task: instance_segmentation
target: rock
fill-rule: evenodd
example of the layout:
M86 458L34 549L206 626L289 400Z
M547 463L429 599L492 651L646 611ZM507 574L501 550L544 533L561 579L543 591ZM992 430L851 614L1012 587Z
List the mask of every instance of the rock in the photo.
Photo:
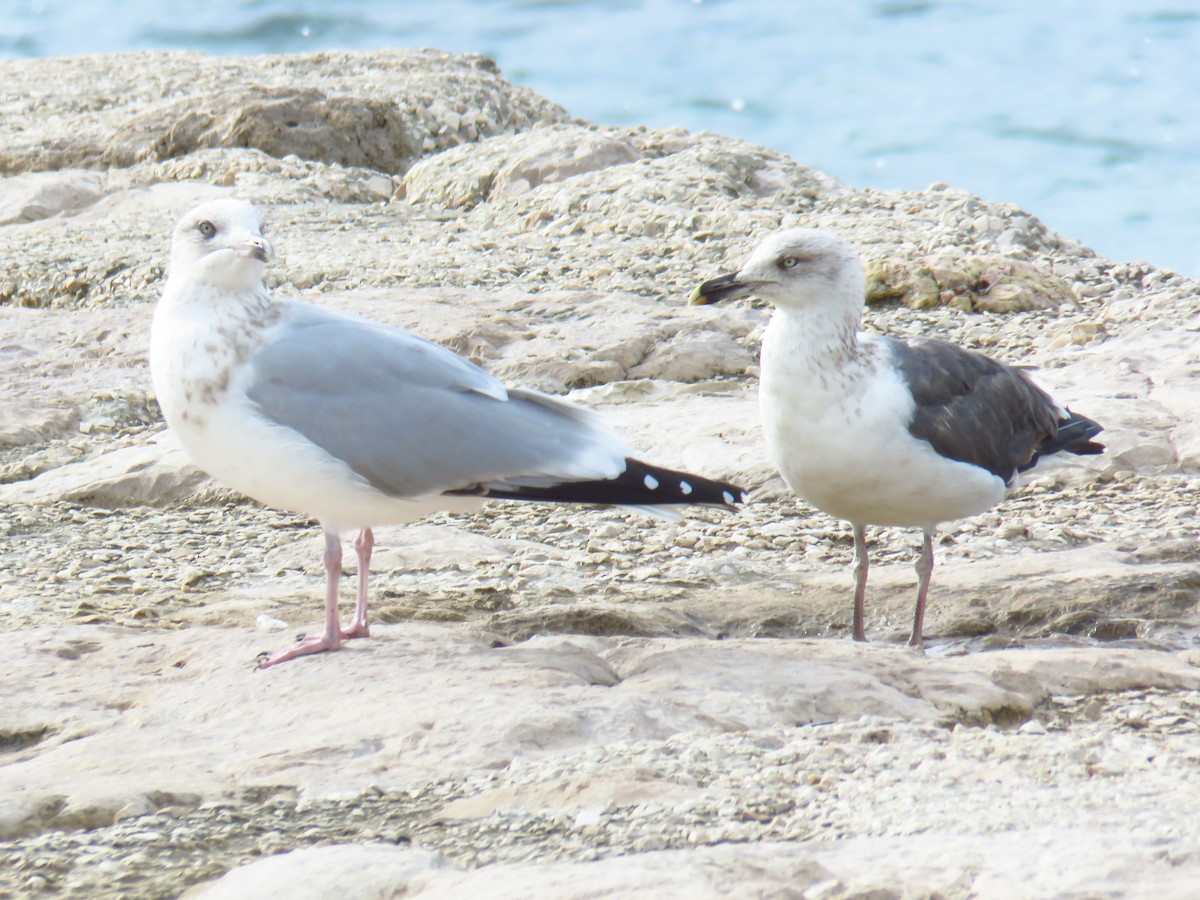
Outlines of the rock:
M546 183L560 183L579 175L635 161L642 155L631 143L578 126L558 126L536 129L525 136L498 137L488 142L488 152L483 154L463 148L432 156L415 167L406 177L405 188L409 202L422 203L432 202L451 208L472 207L494 196L499 199L514 197Z
M757 362L755 357L725 332L707 332L687 334L680 332L672 339L653 348L641 363L629 370L628 374L636 378L658 379L676 382L696 382L729 375L742 375ZM618 378L605 379L611 381Z
M511 865L492 867L490 880L480 878L484 873L442 873L414 896L431 899L476 895L498 899L537 896L575 900L604 895L637 898L676 896L710 900L736 895L767 897L772 896L823 897L844 887L833 874L812 859L811 850L779 845L758 848L708 847L689 852L673 851L640 854L574 865L562 864L545 866Z
M577 131L566 143L554 135L546 135L550 138L541 144L526 145L523 152L498 172L494 181L493 189L496 196L501 199L525 193L543 184L561 183L579 175L633 162L640 158L640 153L629 143L596 133ZM543 133L535 131L534 136L541 137Z
M402 887L415 896L571 896L603 884L619 895L796 893L806 896L1188 894L1200 835L1180 798L1200 791L1193 759L1200 669L1187 647L1197 623L1200 468L1200 325L1196 283L1140 263L1109 262L1025 211L940 184L909 193L852 188L776 152L712 133L589 126L475 58L424 51L234 58L169 53L3 63L10 115L0 121L0 220L9 262L0 282L0 619L7 638L0 690L0 892L171 896L229 870L233 893L342 875L339 892ZM510 383L561 394L605 414L641 458L748 485L756 501L738 514L695 508L673 523L622 510L507 504L379 532L372 583L374 639L264 673L252 671L255 653L317 624L324 587L318 527L300 517L252 505L200 477L165 437L145 366L148 321L165 273L168 235L180 213L203 200L236 193L262 206L280 256L267 272L273 290L405 327L462 353ZM867 328L899 337L939 336L1027 367L1061 399L1104 424L1108 454L1041 466L994 511L941 529L926 658L900 648L912 614L917 533L873 528L867 647L847 642L852 590L850 530L797 501L767 461L757 416L757 354L768 313L752 300L716 309L685 306L696 282L737 265L767 231L797 225L835 229L856 243L876 274Z
M48 818L46 811L32 808L27 804L6 797L0 800L0 840L10 841L31 834L36 833L41 829L43 818ZM48 805L53 806L55 801L51 800Z
M605 895L640 898L684 895L708 900L746 893L756 896L899 898L898 884L915 893L950 896L967 885L980 897L1002 897L1018 883L1026 895L1121 892L1135 894L1149 885L1158 896L1186 895L1200 869L1193 860L1159 860L1150 871L1141 870L1140 855L1153 852L1153 842L1096 830L1059 828L995 836L990 852L982 852L962 835L943 835L923 846L911 840L855 838L826 842L718 846L625 855L591 862L549 864L509 863L464 873L420 851L375 845L338 845L302 850L252 863L232 872L208 889L188 892L184 897L211 900L283 890L296 897L322 896L309 888L356 884L362 871L362 896L372 896L377 884L422 900L475 896L500 900L538 896L568 900ZM1074 868L1046 864L1047 854L1082 853L1087 864Z
M937 891L964 874L1006 885L1005 866L1019 868L1033 895L1090 882L1083 868L1029 868L1048 843L1101 857L1120 834L1128 877L1149 877L1136 860L1163 858L1138 845L1138 821L1155 813L1139 800L1164 769L1138 762L1177 745L1147 732L1152 743L1103 760L1124 783L1098 786L1066 752L1072 741L1105 741L1096 719L1053 730L962 727L961 722L1013 722L1063 694L1099 697L1115 690L1200 691L1200 671L1182 656L1134 650L1013 650L943 659L845 641L732 641L608 638L541 639L505 648L445 627L379 626L375 642L356 644L337 656L338 679L317 665L257 673L246 663L262 639L247 630L194 626L147 641L144 629L84 626L19 632L9 644L10 697L0 709L37 711L47 736L0 768L0 797L10 798L10 838L48 828L91 828L93 842L109 828L122 849L153 844L162 830L201 841L227 827L204 811L229 807L231 792L260 786L276 830L313 828L312 812L345 802L378 834L377 804L394 809L431 777L453 788L418 820L424 851L446 845L429 823L453 821L454 841L474 829L493 853L510 839L496 836L564 820L621 848L649 828L662 828L671 854L634 854L596 866L565 860L550 866L489 865L475 874L446 870L432 853L372 845L275 856L230 874L198 896L242 896L263 878L314 884L361 866L348 891L395 884L439 896L474 894L478 878L491 875L490 896L543 895L572 872L581 884L607 883L652 897L661 877L683 868L701 891L725 891L732 884L839 881L848 888L886 883ZM1004 808L1034 839L979 817L995 797L974 772L978 757L997 778L1022 780ZM770 835L802 834L832 812L839 828L870 829L875 834L772 848ZM1061 825L1062 802L1087 795L1106 812L1086 828ZM100 639L84 660L45 651L76 635ZM1166 772L1179 791L1192 790L1197 774L1187 767ZM280 798L298 793L305 802L280 819ZM913 859L944 857L954 865L911 868ZM718 839L720 829L737 845L683 849ZM913 788L925 799L917 806L903 800ZM931 753L939 778L924 780ZM992 861L982 871L972 860L981 853ZM125 712L112 715L114 696Z
M121 448L80 462L73 462L49 470L29 480L0 486L0 503L32 503L69 502L108 507L167 504L206 491L215 495L223 492L215 488L208 476L190 461L172 434L167 431L149 444Z
M943 303L966 310L1002 313L1051 308L1073 301L1073 295L1065 282L1022 261L1004 258L968 258L945 254L922 261L877 259L865 263L867 281L866 300L868 304L899 302L912 309L928 309Z
M927 309L939 305L941 290L928 266L900 261L883 259L869 261L864 264L866 283L866 304L897 302L913 309Z
M9 386L0 420L0 450L14 446L27 450L57 439L79 439L81 422L107 417L117 429L95 434L94 441L112 441L122 429L159 421L157 410L148 409L145 357L149 315L110 310L70 316L0 306L0 376ZM74 459L75 454L67 454L61 461Z
M710 847L630 855L579 864L514 864L495 866L469 873L440 872L413 895L425 899L483 895L496 900L533 896L580 899L601 893L641 898L681 895L714 900L747 892L752 896L855 897L888 900L905 896L901 889L931 896L952 896L966 885L979 897L1002 897L1018 883L1023 893L1033 895L1119 891L1135 894L1144 886L1132 870L1140 870L1141 855L1152 851L1152 842L1137 839L1131 847L1116 833L1046 828L1031 834L998 835L991 852L981 852L960 835L940 835L924 846L910 840L853 838L796 845L789 843ZM1200 867L1191 859L1177 866L1163 859L1142 875L1161 895L1186 894ZM1056 853L1084 851L1088 864L1077 868L1057 867L1045 863L1047 847Z
M1101 340L1107 337L1107 332L1102 322L1085 322L1079 324L1072 328L1071 337L1072 343L1079 344L1086 344L1096 340Z
M0 73L18 102L5 122L39 122L39 127L0 128L0 174L118 164L124 167L141 158L163 158L205 146L259 146L269 152L312 151L314 159L375 161L386 171L401 171L414 152L439 150L481 137L566 118L565 111L528 89L506 83L490 60L429 50L224 58L197 53L136 53L40 62L36 71L15 61L0 62ZM150 66L158 73L152 81L141 76ZM86 116L74 116L71 110L87 110Z
M51 172L33 173L0 179L0 226L36 221L60 214L69 213L92 204L102 195L104 179L99 173L79 170L64 170Z
M252 147L277 157L293 155L309 160L370 168L391 173L403 173L422 153L421 141L394 105L384 100L343 95L331 96L317 89L251 86L224 91L208 97L174 99L137 115L110 135L101 157L104 164L127 167L147 159L160 160L183 156L198 149L221 147Z
M485 236L493 271L507 275L506 283L661 294L673 287L682 302L693 287L698 252L719 260L715 253L779 225L781 214L763 209L767 201L780 207L811 208L816 198L836 193L841 187L830 178L762 148L669 129L654 130L608 129L572 125L538 129L482 141L474 151L460 150L422 161L405 178L405 194L410 204L468 211L461 224ZM442 273L468 263L450 260L465 250L448 232L435 240ZM569 280L561 283L545 263L559 256L570 259ZM514 247L528 247L536 265L504 259ZM603 248L623 246L619 267ZM528 176L531 163L553 176L542 181L542 173ZM518 183L529 188L498 190L493 185ZM714 209L714 199L722 197L722 209Z
M250 665L264 638L250 630L200 627L164 633L151 645L138 630L106 627L85 663L40 651L46 637L38 628L21 633L13 649L10 686L24 698L10 697L5 709L38 709L48 735L0 772L0 797L63 798L53 820L83 825L107 822L152 791L217 799L234 784L292 785L311 799L421 783L424 778L505 767L520 759L625 741L659 741L685 735L741 733L814 722L855 722L867 715L917 723L1007 721L1028 716L1031 704L1049 693L1095 693L1137 686L1200 689L1200 671L1167 654L1075 650L1065 659L1013 650L944 660L923 658L903 649L859 646L845 641L734 641L586 638L494 648L486 641L437 626L378 626L379 640L354 644L336 659L341 675L330 681L320 666L296 667L286 679L269 679ZM404 705L375 703L375 695L403 683ZM105 710L116 684L130 714L114 718ZM374 684L373 691L346 695L344 684ZM322 729L306 733L299 725L319 713ZM59 634L96 635L95 627L75 626ZM315 769L302 762L315 753L326 763Z
M335 845L301 849L267 858L234 870L212 884L191 889L182 896L194 900L236 900L259 895L283 895L296 900L323 900L335 894L362 899L394 897L418 892L431 875L447 867L448 863L437 855L410 848L381 844Z
M490 156L482 157L463 146L433 156L413 166L406 174L403 186L404 195L409 202L415 204L434 203L449 209L465 209L473 207L486 200L491 192L498 168L495 159ZM496 138L497 143L505 138Z

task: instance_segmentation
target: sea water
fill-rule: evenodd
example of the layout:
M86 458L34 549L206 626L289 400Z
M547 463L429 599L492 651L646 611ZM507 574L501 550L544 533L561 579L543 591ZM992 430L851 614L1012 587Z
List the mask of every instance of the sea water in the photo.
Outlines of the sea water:
M0 0L0 57L31 57L160 48L197 49L223 54L291 52L308 50L436 47L491 56L511 80L531 86L590 122L710 129L773 147L853 185L915 190L938 180L1026 208L1057 229L1118 260L1140 259L1200 277L1200 4L1189 0L1126 2L1098 0L838 0L455 0L320 2L269 0L124 0L106 3L59 0Z

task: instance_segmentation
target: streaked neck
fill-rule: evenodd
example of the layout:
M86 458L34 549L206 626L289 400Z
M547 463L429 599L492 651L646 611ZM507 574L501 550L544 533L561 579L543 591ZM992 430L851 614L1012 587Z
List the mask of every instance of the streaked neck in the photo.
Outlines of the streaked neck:
M861 319L861 307L856 308L847 303L822 302L797 307L777 308L773 315L770 327L781 344L779 349L809 361L811 365L842 367L857 359L861 351L857 337Z

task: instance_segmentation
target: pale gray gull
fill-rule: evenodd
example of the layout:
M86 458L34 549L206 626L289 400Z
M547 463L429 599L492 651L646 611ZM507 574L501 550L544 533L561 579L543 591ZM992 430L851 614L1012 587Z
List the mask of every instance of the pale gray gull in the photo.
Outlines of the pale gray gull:
M1051 453L1096 454L1104 448L1090 439L1103 430L1098 424L1059 405L1023 371L961 347L933 339L902 340L859 331L864 301L864 275L858 256L847 241L826 231L800 228L777 232L763 241L740 270L704 282L691 296L696 305L754 294L775 307L761 347L760 413L769 454L792 490L814 507L852 524L855 546L854 639L866 641L864 606L869 561L865 532L866 525L922 527L924 546L917 562L918 594L910 644L922 646L926 601L933 565L933 537L939 523L980 514L1000 501L1023 472Z
M317 518L325 533L326 604L324 630L263 659L263 668L302 655L338 649L344 640L369 636L367 580L376 525L408 523L434 511L476 509L485 498L613 504L661 509L677 503L732 507L747 500L737 486L639 462L595 413L530 390L512 389L453 352L390 326L294 300L271 297L262 280L272 250L255 207L237 199L207 202L184 216L174 232L168 279L152 323L149 365L164 418L192 459L217 480L265 504ZM348 628L341 625L337 609L342 557L340 533L357 529L357 603Z

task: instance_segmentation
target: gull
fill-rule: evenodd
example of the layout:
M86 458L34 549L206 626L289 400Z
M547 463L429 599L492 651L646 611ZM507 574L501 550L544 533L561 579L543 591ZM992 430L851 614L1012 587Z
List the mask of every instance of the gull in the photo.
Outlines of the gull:
M220 482L264 504L314 517L324 529L326 596L324 631L260 659L262 669L296 657L338 649L346 639L368 637L368 574L376 525L408 523L435 511L470 511L489 498L635 506L669 517L668 507L679 503L732 507L748 499L740 487L640 462L595 413L535 391L511 388L447 349L385 324L270 294L262 281L272 250L257 209L247 202L229 198L207 202L185 215L174 231L168 278L153 317L149 357L154 387L165 419L193 461ZM342 558L341 533L357 530L357 598L351 623L343 629L337 609Z
M762 242L739 271L705 281L692 293L691 304L698 305L754 294L775 307L760 348L760 413L768 452L790 488L809 504L852 525L855 545L854 639L865 642L865 592L869 563L865 532L868 525L922 527L924 546L916 564L918 594L910 645L922 647L926 600L933 567L933 537L939 523L976 515L994 506L1017 483L1018 475L1051 453L1097 454L1104 446L1091 441L1102 426L1059 405L1022 370L953 344L933 339L902 340L859 331L865 294L863 269L854 248L839 236L822 230L799 228L774 233Z

